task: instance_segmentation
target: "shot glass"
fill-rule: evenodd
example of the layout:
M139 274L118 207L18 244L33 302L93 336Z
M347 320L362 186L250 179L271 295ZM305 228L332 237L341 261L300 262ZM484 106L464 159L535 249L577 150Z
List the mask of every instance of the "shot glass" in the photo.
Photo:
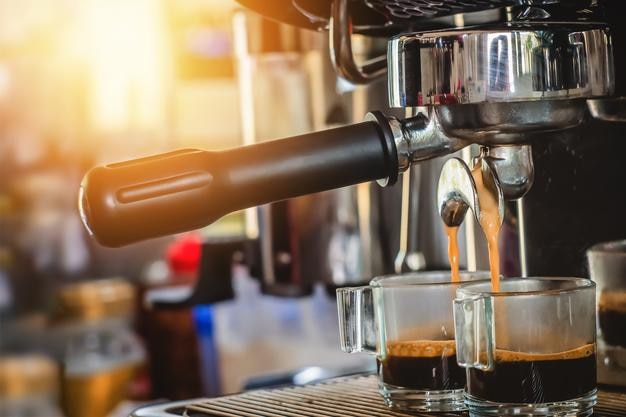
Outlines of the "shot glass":
M471 283L458 287L454 310L458 364L466 368L467 382L466 403L471 415L492 416L588 416L592 414L596 399L596 343L595 284L590 280L579 278L516 278L501 281L501 292L491 292L491 283Z
M488 278L488 272L461 272L461 283L451 283L450 271L417 273L373 278L369 286L337 289L337 294L341 347L344 352L364 352L376 355L378 367L379 391L387 405L395 409L407 411L457 411L465 409L463 398L465 383L465 371L456 364L452 303L458 286L463 283Z
M598 379L600 383L626 386L626 240L600 243L593 246L587 251L587 255L590 277L597 285L598 343Z

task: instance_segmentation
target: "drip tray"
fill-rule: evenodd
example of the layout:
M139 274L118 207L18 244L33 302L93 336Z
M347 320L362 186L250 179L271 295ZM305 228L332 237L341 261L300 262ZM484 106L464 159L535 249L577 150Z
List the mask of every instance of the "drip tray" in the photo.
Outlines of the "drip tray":
M386 416L390 417L431 416L443 417L466 416L468 413L447 413L427 414L423 413L409 414L391 411L383 402L377 391L377 381L375 375L361 375L334 379L312 385L291 387L277 389L249 391L245 393L209 399L165 404L159 407L151 407L138 410L132 417L168 417L172 416L203 417L335 417L371 417ZM603 417L626 416L626 393L600 390L598 404L594 409L594 415Z

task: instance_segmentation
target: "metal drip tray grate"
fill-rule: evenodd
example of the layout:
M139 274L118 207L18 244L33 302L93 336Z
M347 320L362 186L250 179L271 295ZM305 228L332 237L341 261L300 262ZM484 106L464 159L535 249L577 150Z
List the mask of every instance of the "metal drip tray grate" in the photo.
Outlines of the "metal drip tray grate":
M398 417L419 416L432 416L447 417L468 415L465 413L449 414L409 414L394 412L385 406L377 391L376 377L372 375L334 379L314 385L268 390L262 390L212 399L186 405L187 416L192 417L234 416L243 417L318 417L361 417L394 416ZM618 393L602 391L599 394L599 404L595 408L595 415L605 417L626 416L626 393Z

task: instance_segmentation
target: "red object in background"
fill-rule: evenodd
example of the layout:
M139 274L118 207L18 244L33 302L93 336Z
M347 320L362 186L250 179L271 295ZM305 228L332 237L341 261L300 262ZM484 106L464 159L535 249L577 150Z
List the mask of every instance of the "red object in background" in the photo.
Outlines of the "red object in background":
M166 398L172 400L181 400L203 396L201 368L196 331L191 308L165 310L144 308L142 312L142 328L150 360L150 373L153 398ZM167 249L165 255L170 272L168 282L164 285L158 285L159 288L184 285L192 285L197 279L201 256L202 244L200 236L196 234L186 234L176 239ZM157 287L145 288L145 292Z
M187 281L186 277L192 277L196 279L200 263L202 244L200 236L196 234L186 234L173 242L167 249L166 254L166 258L172 274L172 281L178 283L181 281Z

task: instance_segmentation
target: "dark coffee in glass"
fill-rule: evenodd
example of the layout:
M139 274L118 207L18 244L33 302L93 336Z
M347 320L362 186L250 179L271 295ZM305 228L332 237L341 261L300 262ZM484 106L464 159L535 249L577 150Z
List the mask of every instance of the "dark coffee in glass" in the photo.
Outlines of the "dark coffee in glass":
M504 403L550 403L582 397L595 389L596 385L596 357L594 344L588 344L576 349L561 353L547 354L534 354L497 350L495 356L495 362L492 370L481 370L473 368L468 369L467 393L475 397L488 399L493 402Z
M591 416L597 399L596 354L596 326L595 285L591 280L580 278L531 277L527 278L511 278L502 280L500 291L494 292L488 283L469 283L458 288L454 314L455 319L458 363L467 370L467 383L466 404L472 416Z
M452 302L459 286L469 282L480 282L489 278L489 273L460 271L459 282L451 282L451 271L430 271L374 278L368 286L337 289L337 294L341 348L347 352L368 352L376 355L378 370L378 389L385 403L392 409L415 412L453 412L466 410L464 398L465 373L457 364Z
M603 338L606 343L613 346L617 346L626 347L626 291L622 290L613 290L605 289L600 295L598 303L598 313L599 323Z
M387 355L385 359L379 360L379 371L382 376L382 381L391 386L406 388L426 390L449 390L464 389L466 380L465 369L458 366L456 359L455 341L450 339L445 341L413 341L391 342L387 344Z

